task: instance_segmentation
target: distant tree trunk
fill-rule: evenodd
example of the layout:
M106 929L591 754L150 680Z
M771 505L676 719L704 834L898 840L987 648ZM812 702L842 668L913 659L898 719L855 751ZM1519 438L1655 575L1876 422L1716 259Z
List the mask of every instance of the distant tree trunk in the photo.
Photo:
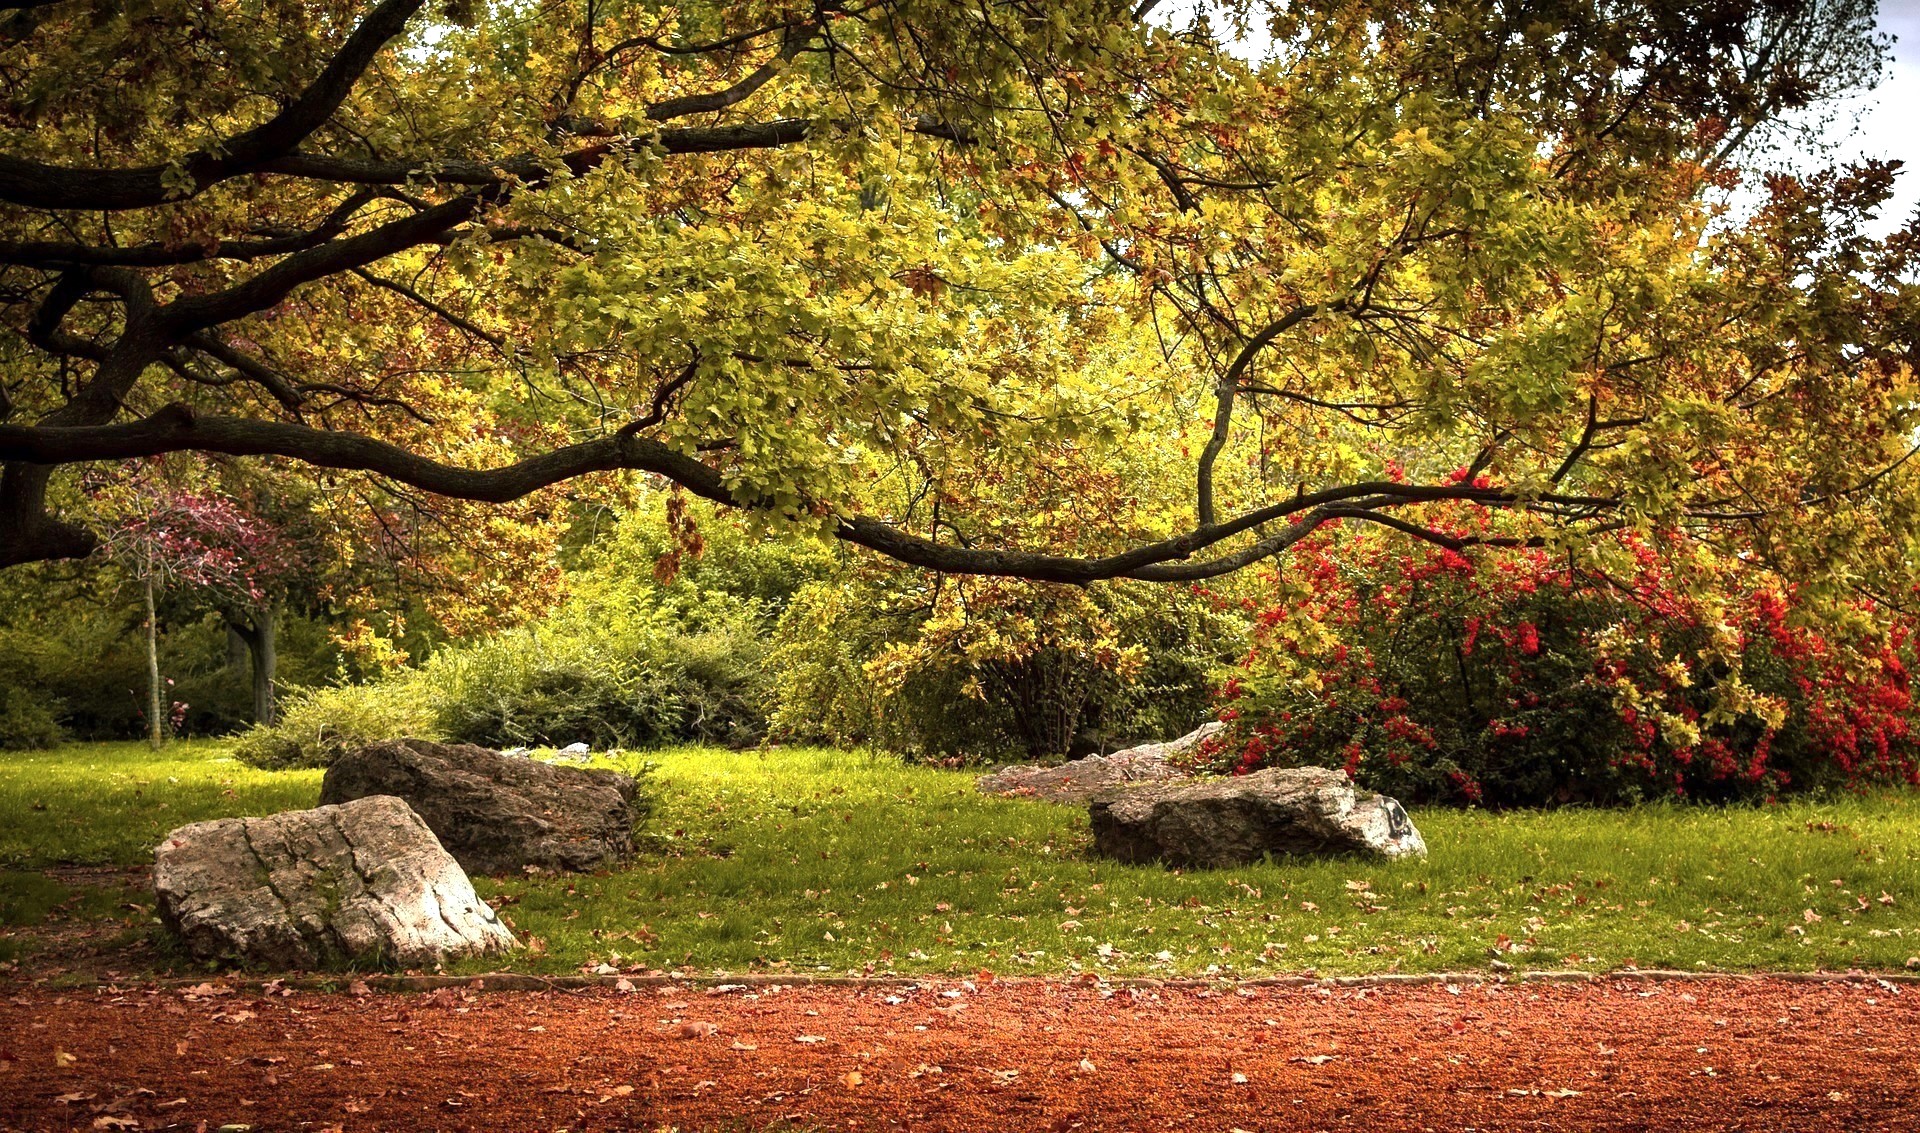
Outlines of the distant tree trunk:
M156 751L161 749L165 737L162 710L162 696L157 637L156 584L151 574L142 580L146 619L146 637L149 686L148 709L148 737L151 748Z
M254 612L250 621L229 620L229 631L244 644L251 658L253 709L254 720L258 725L271 726L277 718L276 674L277 670L277 624L278 604L274 603Z
M227 623L228 647L228 655L227 664L229 668L237 669L248 664L250 660L250 649L244 636L231 618Z

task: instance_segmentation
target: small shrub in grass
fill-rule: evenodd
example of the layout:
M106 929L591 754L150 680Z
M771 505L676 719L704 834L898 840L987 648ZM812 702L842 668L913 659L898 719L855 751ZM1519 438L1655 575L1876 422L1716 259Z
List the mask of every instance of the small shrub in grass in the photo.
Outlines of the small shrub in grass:
M909 667L893 674L890 680L876 680L869 667L874 658L915 631L915 621L888 608L875 593L844 578L810 584L795 596L774 631L768 663L773 692L773 734L786 741L874 747L915 758L941 757L959 753L990 757L1011 756L1017 749L1014 724L1007 706L967 694L967 675L954 668Z
M0 750L20 750L49 748L60 742L64 734L58 720L57 704L25 688L0 686Z
M1145 584L1073 588L990 580L947 580L936 586L891 570L877 579L849 575L813 584L797 594L773 633L774 734L797 741L865 745L917 757L1058 758L1186 734L1207 717L1211 671L1240 643L1238 623L1184 593Z
M378 740L401 737L444 738L437 713L416 678L403 678L377 684L332 686L300 691L285 699L279 721L270 727L255 727L242 736L233 749L236 757L252 766L270 770L326 767L348 751Z
M646 745L670 733L679 708L668 682L614 657L596 643L583 638L522 629L479 642L442 651L427 665L421 680L437 711L443 730L450 739L496 747L555 745L586 742L598 748Z
M705 618L649 610L624 621L614 618L595 624L573 617L442 651L425 666L420 678L449 738L495 747L557 745L584 741L598 748L652 747L689 740L745 747L758 741L766 726L762 632L749 611L723 605Z

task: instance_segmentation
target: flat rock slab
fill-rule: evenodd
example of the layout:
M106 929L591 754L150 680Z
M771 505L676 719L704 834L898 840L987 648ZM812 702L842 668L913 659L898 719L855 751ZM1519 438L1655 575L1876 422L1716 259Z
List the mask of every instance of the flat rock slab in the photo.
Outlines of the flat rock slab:
M321 790L321 803L338 803L379 794L405 798L467 871L488 874L519 872L530 866L555 871L590 871L615 865L632 854L634 827L649 810L634 778L607 770L556 766L471 745L404 739L372 744L345 755L326 771Z
M1143 784L1116 790L1096 799L1088 806L1097 854L1134 863L1157 861L1176 866L1223 867L1249 863L1270 855L1357 854L1389 859L1426 853L1425 843L1398 800L1354 788L1343 772L1324 768L1267 769L1248 775L1179 783Z
M399 798L376 796L339 805L256 818L232 818L195 823L175 829L157 848L153 878L161 917L195 957L279 970L361 966L421 967L448 959L509 950L516 943L511 933L475 893L468 878L420 818Z
M1169 764L1170 758L1184 754L1223 728L1220 722L1209 722L1187 735L1171 741L1142 745L1105 755L1095 755L1053 766L1013 765L982 777L977 785L980 792L997 795L1035 798L1058 803L1084 803L1103 793L1128 784L1190 778L1186 772Z

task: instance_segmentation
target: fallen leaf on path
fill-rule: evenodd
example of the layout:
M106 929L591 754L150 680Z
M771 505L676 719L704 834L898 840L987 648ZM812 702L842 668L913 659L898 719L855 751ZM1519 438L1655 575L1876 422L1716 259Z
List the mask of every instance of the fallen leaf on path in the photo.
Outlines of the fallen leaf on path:
M1325 1054L1308 1056L1297 1056L1290 1060L1317 1066L1333 1060L1336 1056Z
M233 988L203 982L183 991L182 995L189 998L203 998L233 995Z
M735 1040L731 1045L731 1049L738 1051L754 1051L758 1049L757 1045Z
M841 1080L847 1087L851 1088L859 1086L863 1083L863 1077L859 1071L850 1071L843 1075Z
M810 1044L814 1044L827 1042L828 1040L825 1036L813 1035L797 1035L793 1041L797 1043Z
M718 1025L711 1022L701 1021L689 1021L679 1025L677 1032L682 1039L703 1039L711 1036L720 1031Z
M54 1065L59 1069L64 1069L72 1066L78 1061L77 1056L63 1050L56 1050L53 1055Z

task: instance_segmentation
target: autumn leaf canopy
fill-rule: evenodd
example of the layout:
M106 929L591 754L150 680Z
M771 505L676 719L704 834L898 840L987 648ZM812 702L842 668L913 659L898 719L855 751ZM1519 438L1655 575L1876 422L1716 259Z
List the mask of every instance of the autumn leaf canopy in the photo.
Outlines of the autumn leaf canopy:
M1897 170L1880 164L1809 177L1761 176L1767 151L1879 73L1871 2L1740 0L1684 5L1585 0L1233 3L1166 10L1102 0L726 2L319 0L59 0L6 5L0 38L0 566L82 555L94 549L80 471L174 452L265 460L453 500L499 502L572 493L640 472L781 527L818 531L925 568L1053 581L1205 579L1280 555L1326 524L1364 522L1461 551L1482 543L1578 549L1610 530L1661 531L1805 577L1863 586L1903 569L1913 525L1915 234L1868 235Z

